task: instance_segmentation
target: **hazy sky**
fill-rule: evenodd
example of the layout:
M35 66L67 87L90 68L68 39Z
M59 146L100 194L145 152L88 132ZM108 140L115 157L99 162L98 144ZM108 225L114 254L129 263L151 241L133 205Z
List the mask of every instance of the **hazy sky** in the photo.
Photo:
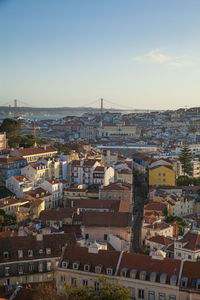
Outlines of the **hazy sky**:
M96 100L102 97L110 101L134 108L161 109L170 109L188 106L199 106L200 102L200 0L0 0L0 105L16 98L34 106L79 106Z

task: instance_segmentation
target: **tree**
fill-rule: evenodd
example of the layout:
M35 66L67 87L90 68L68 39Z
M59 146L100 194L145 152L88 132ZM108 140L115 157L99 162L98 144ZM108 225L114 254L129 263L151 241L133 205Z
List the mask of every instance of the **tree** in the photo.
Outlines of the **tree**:
M167 217L168 215L168 209L167 204L163 210L163 216Z
M59 300L130 300L130 293L129 289L119 285L118 284L117 279L115 283L110 283L107 278L99 277L99 288L98 292L92 287L77 287L66 284L62 293L57 294L55 286L51 286L44 283L40 285L36 289L36 294L34 299L45 300L47 299L52 300L56 299Z
M14 119L7 118L5 119L4 119L0 127L0 132L6 132L6 135L8 139L8 143L10 147L15 147L19 144L21 133L21 126L19 121Z
M182 169L184 173L184 177L187 173L188 176L190 176L192 175L193 167L191 153L191 152L188 146L186 144L182 149L180 153L179 159L181 163Z

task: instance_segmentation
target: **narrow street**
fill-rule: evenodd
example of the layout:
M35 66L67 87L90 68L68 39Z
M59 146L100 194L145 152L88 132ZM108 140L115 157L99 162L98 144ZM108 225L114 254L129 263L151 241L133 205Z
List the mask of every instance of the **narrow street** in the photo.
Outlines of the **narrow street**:
M148 186L146 182L144 177L135 177L133 181L133 201L134 205L133 212L133 217L132 236L131 251L137 253L141 252L142 243L141 238L142 221L144 208L144 200L145 202L147 196Z

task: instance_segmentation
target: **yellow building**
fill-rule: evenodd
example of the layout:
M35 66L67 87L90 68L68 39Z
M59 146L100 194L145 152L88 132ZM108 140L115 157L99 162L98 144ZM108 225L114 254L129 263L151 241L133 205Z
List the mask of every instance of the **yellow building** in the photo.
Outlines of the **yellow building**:
M159 165L157 166L151 167L149 170L149 185L152 186L156 187L159 186L175 186L175 172L172 166L166 165Z

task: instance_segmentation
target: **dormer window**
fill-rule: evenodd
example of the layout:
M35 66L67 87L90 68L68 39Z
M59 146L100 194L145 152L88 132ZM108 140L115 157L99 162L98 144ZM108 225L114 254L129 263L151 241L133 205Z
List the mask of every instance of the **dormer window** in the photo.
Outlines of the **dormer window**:
M8 259L9 258L9 254L8 251L4 251L6 252L3 252L3 257L4 259Z
M150 280L151 282L155 282L156 281L157 273L156 272L152 272L150 275Z
M181 287L186 288L187 288L188 280L188 278L186 277L182 277L181 280Z
M18 258L23 258L23 250L18 250Z
M43 272L43 263L41 262L39 262L38 269L39 272Z
M79 263L75 262L77 263L73 263L73 268L74 270L78 270L79 266Z
M146 276L147 272L144 270L140 272L140 280L146 280Z
M172 275L170 278L170 285L176 286L177 280L177 276L176 275Z
M89 264L85 264L84 267L84 271L88 271L89 273L90 269L90 265Z
M166 284L167 278L167 274L166 273L162 273L160 276L160 283L165 284Z
M126 277L128 269L126 268L122 268L120 274L122 277Z
M136 279L137 271L136 269L132 269L130 272L130 278L135 279Z
M33 250L28 250L28 257L32 257L33 255Z
M102 270L102 265L97 265L95 268L95 273L96 273L100 274Z
M18 268L18 272L19 274L23 274L23 265L19 265Z
M9 276L10 267L5 267L5 274L4 272L5 276Z
M46 254L50 255L51 253L51 248L46 248Z
M39 254L43 254L43 249L39 249Z
M67 261L63 261L62 264L62 268L67 268L69 264L69 262Z
M196 287L199 291L200 289L200 279L197 279L196 283Z
M112 275L113 273L113 269L111 268L107 268L106 271L107 275Z

